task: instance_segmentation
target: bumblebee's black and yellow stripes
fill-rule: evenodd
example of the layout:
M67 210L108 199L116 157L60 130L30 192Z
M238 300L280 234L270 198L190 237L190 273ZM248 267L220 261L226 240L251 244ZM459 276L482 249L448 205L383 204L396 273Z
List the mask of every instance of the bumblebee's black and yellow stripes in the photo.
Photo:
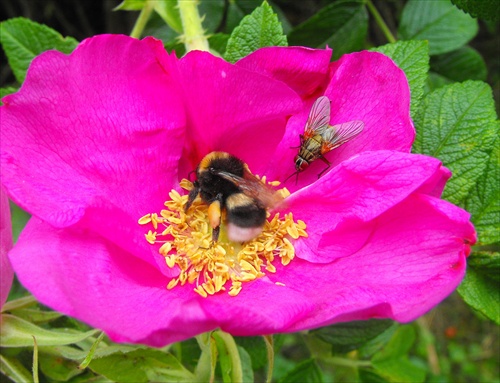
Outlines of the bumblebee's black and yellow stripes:
M260 233L266 219L266 203L259 199L259 195L266 196L274 192L252 175L245 163L239 159L225 152L212 152L202 159L196 170L197 180L193 183L194 187L190 192L185 208L186 212L199 194L203 201L209 205L209 218L213 231L212 238L214 242L218 240L222 211L226 211L227 230L229 239L238 242L243 242L251 239Z

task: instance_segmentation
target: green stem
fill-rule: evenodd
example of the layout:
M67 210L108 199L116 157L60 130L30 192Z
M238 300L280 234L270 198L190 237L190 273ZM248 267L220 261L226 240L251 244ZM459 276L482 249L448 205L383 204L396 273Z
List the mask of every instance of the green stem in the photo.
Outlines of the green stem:
M389 42L390 43L395 43L396 41L395 37L393 35L385 22L380 14L371 1L372 0L366 0L366 4L368 8L375 20L378 25Z
M344 358L338 357L327 357L325 358L321 358L321 360L330 364L347 367L371 367L372 365L370 361L362 361Z
M215 376L215 371L217 359L217 348L215 342L216 341L212 339L210 331L196 336L196 339L201 350L201 354L199 359L195 370L195 374L196 380L202 382L202 381L211 383L214 382Z
M272 379L273 372L274 366L274 340L272 335L268 335L263 337L265 342L267 354L268 362L268 368L266 380L266 383L271 383Z
M145 4L139 15L138 19L137 19L130 36L138 39L141 38L144 29L149 19L154 8L154 4L152 0L147 0Z
M209 46L208 41L205 35L205 32L202 26L202 19L199 14L197 6L199 2L198 0L178 0L178 4L184 36L183 34L183 40L187 51L196 50L209 51Z
M33 337L34 346L33 355L32 369L33 377L33 382L35 383L39 383L38 364L38 347L37 342L35 336L31 336Z
M231 335L220 330L213 332L212 334L216 340L218 339L222 342L226 352L231 362L231 382L243 382L243 374L241 360L237 346L237 345L234 339Z

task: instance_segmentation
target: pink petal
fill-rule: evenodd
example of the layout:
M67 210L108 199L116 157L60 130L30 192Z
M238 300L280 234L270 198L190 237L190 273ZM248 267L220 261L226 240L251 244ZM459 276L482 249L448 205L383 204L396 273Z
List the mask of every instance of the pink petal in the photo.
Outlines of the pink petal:
M343 162L313 184L293 194L287 200L287 208L294 212L294 218L303 220L307 225L308 238L296 241L297 256L313 262L329 262L340 257L345 257L360 249L368 239L373 229L372 225L364 225L402 201L431 179L435 178L436 173L442 174L439 160L426 156L387 151L363 152L363 153Z
M260 169L267 164L284 132L287 118L298 111L302 105L299 96L282 82L231 64L206 52L192 51L179 61L179 74L187 104L189 120L186 141L186 149L180 172L183 177L196 168L201 159L210 152L215 150L226 151L244 160L254 172Z
M13 281L13 271L8 258L7 254L13 245L12 231L10 210L8 197L0 186L0 309L6 301Z
M331 49L314 49L302 47L267 47L261 48L238 61L236 65L252 71L258 72L285 83L295 91L303 98L308 98L323 91L328 83L329 67L331 55Z
M147 213L158 210L177 180L177 165L182 151L184 112L177 91L178 86L173 67L176 59L167 55L161 42L150 38L140 41L124 36L106 35L84 40L69 57L53 50L46 52L34 60L28 72L27 78L20 91L4 98L5 105L0 109L2 125L1 136L1 170L4 184L11 198L28 211L56 227L66 227L79 222L118 243L128 243L124 246L142 249L142 234L137 228L137 219ZM144 258L154 262L149 254L142 251Z
M380 150L393 150L409 152L414 138L415 132L410 116L410 93L408 83L403 71L396 66L393 61L381 54L374 52L360 52L343 56L339 61L332 63L331 79L324 94L331 100L331 117L330 121L331 125L357 120L364 121L364 129L358 136L324 156L331 164L331 168L350 157L363 151ZM283 180L295 172L294 158L297 154L300 143L299 135L303 133L313 100L310 100L299 113L290 118L286 133L275 154L266 174L273 179ZM299 175L297 186L290 180L286 185L292 191L314 182L320 172L327 167L323 161L316 160L311 166Z

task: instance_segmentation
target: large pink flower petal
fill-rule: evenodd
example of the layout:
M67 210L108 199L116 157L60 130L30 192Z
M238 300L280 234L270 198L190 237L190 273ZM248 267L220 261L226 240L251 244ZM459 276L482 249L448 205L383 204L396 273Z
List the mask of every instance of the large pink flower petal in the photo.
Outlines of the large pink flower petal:
M396 66L392 60L382 54L374 52L360 52L343 56L339 61L332 63L332 72L330 81L324 93L331 101L331 116L330 123L333 125L361 119L364 123L364 128L360 135L338 148L324 155L333 167L348 158L363 151L380 150L393 150L409 152L415 136L415 132L410 115L410 91L404 72ZM267 173L270 178L282 180L295 172L294 158L297 154L300 141L299 135L304 133L305 126L313 100L304 105L303 111L289 119L286 133L276 151ZM311 166L299 175L297 186L291 178L286 185L292 191L314 182L320 172L327 166L320 160L316 160Z
M181 80L188 111L188 124L186 140L186 154L181 165L181 175L185 176L194 169L205 155L216 150L227 151L248 163L253 171L258 171L267 164L283 134L288 117L301 109L301 99L295 92L282 82L229 63L206 52L192 51L179 61L179 75Z
M64 227L80 222L108 237L116 243L125 242L127 247L137 247L137 254L146 254L137 227L137 217L160 208L168 192L177 180L177 168L182 149L185 119L173 68L176 58L167 56L161 42L150 38L141 41L124 36L96 36L82 42L70 56L54 51L46 52L34 60L29 69L27 78L20 91L3 99L5 104L1 109L1 164L2 180L11 198L28 211L56 227Z
M0 309L6 301L13 281L13 270L8 258L7 255L13 244L11 219L9 203L7 196L0 186Z
M373 152L364 152L338 165L330 172L311 185L291 195L287 200L286 208L292 210L295 218L307 222L309 238L300 238L295 244L298 256L313 262L329 262L340 257L348 256L364 246L374 228L370 225L364 225L402 201L431 180L436 180L436 174L441 175L441 164L439 160L427 156L388 151L377 151Z
M309 98L315 94L319 94L324 91L328 83L329 70L331 55L331 49L314 49L302 47L266 47L258 50L239 60L236 65L252 71L258 72L285 83L298 93L303 98Z

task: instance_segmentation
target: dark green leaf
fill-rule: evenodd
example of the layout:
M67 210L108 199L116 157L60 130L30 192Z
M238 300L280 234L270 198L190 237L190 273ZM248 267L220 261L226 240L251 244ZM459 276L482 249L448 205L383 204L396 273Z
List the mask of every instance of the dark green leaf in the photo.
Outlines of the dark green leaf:
M368 28L368 15L363 1L359 0L341 0L326 6L309 19L295 28L288 34L289 45L299 45L324 48L326 44L334 48L333 53L335 59L346 53L360 50L363 48Z
M467 261L468 266L473 268L477 270L487 277L497 282L500 282L500 252L493 252L479 251L477 252L473 252Z
M52 381L66 381L75 376L80 374L84 371L78 368L78 363L73 362L60 357L55 356L47 354L39 354L39 360L40 368L44 375Z
M484 172L471 189L465 201L465 207L472 215L472 220L478 233L478 244L486 245L500 242L500 139L497 135L497 139L493 145L493 149L490 155Z
M14 87L7 87L3 88L0 88L0 99L7 95L11 94L17 91L18 89ZM3 103L0 103L0 105L3 105Z
M500 20L499 4L498 0L451 0L456 6L466 12L475 17L487 20L496 21Z
M431 55L444 53L455 50L464 45L474 37L478 30L477 21L451 4L449 0L436 0L430 1L410 0L406 5L403 11L398 32L401 39L406 40L411 40L416 39L429 41Z
M10 66L19 84L23 82L29 65L33 58L45 51L53 49L66 53L71 53L78 44L76 40L71 37L64 38L56 31L44 25L36 23L24 18L13 18L0 23L0 41L7 57Z
M300 363L291 371L287 373L284 377L279 380L280 383L319 383L323 382L323 379L321 371L316 363L313 358Z
M405 73L409 83L411 94L411 113L414 117L424 93L424 86L429 68L429 50L427 42L423 41L401 41L375 48L373 50L384 54L390 57Z
M48 330L37 326L24 320L8 314L2 314L2 323L0 335L0 346L5 347L33 347L33 336L36 337L37 344L41 346L62 345L76 343L81 341L97 333L99 330L93 330L83 333L68 329Z
M278 20L277 16L266 1L261 6L255 9L251 14L244 17L239 26L234 29L228 41L226 51L224 56L227 61L234 62L251 53L259 48L269 46L287 46L286 36L283 34L282 27Z
M199 11L200 15L203 19L202 25L210 34L216 31L220 25L223 17L223 13L225 6L224 0L212 0L208 1L199 1Z
M360 358L367 358L372 356L386 345L392 338L394 334L399 327L399 325L397 322L393 322L391 326L387 329L372 339L363 344L358 350Z
M478 80L485 81L487 77L487 70L485 62L479 53L474 49L468 46L464 46L454 51L444 54L432 57L430 62L431 66L431 70L450 80L460 82L468 80Z
M31 374L21 363L21 362L14 357L8 357L0 354L0 372L11 380L16 383L20 383L31 382L33 379Z
M495 137L498 135L498 124L491 89L487 84L481 82L469 81L444 86L426 95L416 116L415 121L417 132L413 150L417 153L427 154L441 159L445 165L453 171L453 177L448 181L443 197L460 206L464 199L486 169Z
M211 35L208 40L211 52L212 50L216 52L220 55L222 55L225 53L228 40L229 40L229 35L222 33L218 33Z
M359 372L360 383L388 383L388 381L379 375L374 372L370 370L360 369Z
M255 370L265 367L267 363L267 352L265 343L263 337L235 337L235 340L239 346L244 348L250 356L252 361L252 365Z
M424 94L427 94L445 85L452 83L452 81L438 74L431 71L429 71L427 79L424 88Z
M489 278L487 273L483 273L479 268L469 267L465 277L461 284L457 290L466 303L486 316L498 324L500 324L500 291L497 280ZM498 254L495 261L491 260L498 265Z
M392 326L393 322L390 320L374 320L360 321L356 321L337 324L330 326L321 328L317 330L313 330L311 333L317 336L324 341L332 345L335 352L347 352L358 348L366 342L374 338Z
M251 358L247 350L239 346L238 347L238 351L241 362L242 370L242 374L243 378L242 382L254 382L254 376L252 362Z
M415 330L410 326L401 326L388 344L379 353L375 354L371 361L376 372L391 382L406 383L417 383L424 382L425 378L425 371L421 368L413 364L408 358L408 354L415 340Z
M136 383L158 381L171 381L180 382L193 380L193 375L182 366L173 355L154 349L142 349L123 354L114 354L104 358L95 359L90 363L89 368L95 372L102 375L114 381Z

